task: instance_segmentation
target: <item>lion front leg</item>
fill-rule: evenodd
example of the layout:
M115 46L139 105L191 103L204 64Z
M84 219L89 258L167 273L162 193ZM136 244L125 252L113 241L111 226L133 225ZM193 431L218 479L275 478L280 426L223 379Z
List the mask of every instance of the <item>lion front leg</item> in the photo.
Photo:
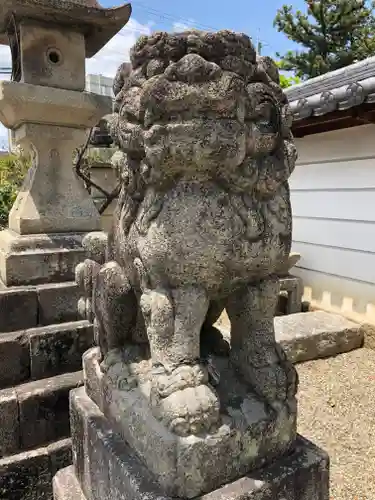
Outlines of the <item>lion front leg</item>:
M198 434L211 429L219 423L219 403L217 395L208 383L208 375L206 367L200 362L200 332L207 313L209 303L207 295L204 290L197 287L187 287L170 291L160 289L152 290L145 290L141 299L141 307L144 315L150 346L153 365L152 377L151 404L154 414L173 432L180 435Z
M284 352L280 345L276 342L274 328L274 318L278 296L279 287L278 278L263 281L257 284L245 287L230 296L227 305L227 310L231 323L231 360L235 368L254 389L277 412L282 404L294 405L298 381L297 373L293 365L288 361Z

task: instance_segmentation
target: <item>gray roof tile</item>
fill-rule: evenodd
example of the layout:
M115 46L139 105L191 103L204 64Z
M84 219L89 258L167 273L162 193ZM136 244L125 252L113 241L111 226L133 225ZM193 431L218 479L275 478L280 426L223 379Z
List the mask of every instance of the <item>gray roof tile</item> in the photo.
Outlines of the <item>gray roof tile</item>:
M346 110L364 103L375 103L375 57L372 57L346 67L306 81L300 84L290 87L285 92L288 98L295 121L308 118L312 116L321 116L336 110Z

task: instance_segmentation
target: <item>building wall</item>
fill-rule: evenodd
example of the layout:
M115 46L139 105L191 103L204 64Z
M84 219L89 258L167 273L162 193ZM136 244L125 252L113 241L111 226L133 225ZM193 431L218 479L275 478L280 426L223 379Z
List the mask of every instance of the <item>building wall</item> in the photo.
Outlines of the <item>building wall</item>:
M102 95L106 95L112 97L113 97L113 92L112 88L113 84L113 79L99 74L87 74L86 77L86 91Z
M305 286L305 298L312 301L316 305L346 313L354 317L358 314L372 321L375 320L375 125L364 126L307 136L296 140L299 156L297 166L290 183L293 212L293 251L301 253L301 259L294 273L303 278Z

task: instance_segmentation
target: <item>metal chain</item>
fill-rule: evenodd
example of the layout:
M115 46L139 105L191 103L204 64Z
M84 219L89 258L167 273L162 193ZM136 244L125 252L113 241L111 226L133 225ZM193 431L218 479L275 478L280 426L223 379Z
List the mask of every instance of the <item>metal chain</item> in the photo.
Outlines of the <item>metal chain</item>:
M109 192L104 189L95 182L91 180L90 176L84 172L84 156L90 143L93 131L92 127L87 138L85 145L77 151L77 159L74 166L75 173L84 181L85 187L90 194L93 187L102 193L106 198L104 202L99 206L98 210L99 214L103 214L104 212L112 202L113 200L117 198L120 192L121 188L121 183L120 179L113 191Z

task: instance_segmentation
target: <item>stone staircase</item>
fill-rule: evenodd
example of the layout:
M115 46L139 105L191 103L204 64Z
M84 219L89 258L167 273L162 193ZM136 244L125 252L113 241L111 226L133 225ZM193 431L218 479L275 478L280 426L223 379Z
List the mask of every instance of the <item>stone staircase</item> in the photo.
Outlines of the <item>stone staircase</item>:
M12 287L0 286L0 500L52 500L52 478L56 471L72 463L71 452L69 414L69 391L83 384L82 370L82 355L93 343L92 324L79 320L77 309L78 290L74 281L34 286Z

